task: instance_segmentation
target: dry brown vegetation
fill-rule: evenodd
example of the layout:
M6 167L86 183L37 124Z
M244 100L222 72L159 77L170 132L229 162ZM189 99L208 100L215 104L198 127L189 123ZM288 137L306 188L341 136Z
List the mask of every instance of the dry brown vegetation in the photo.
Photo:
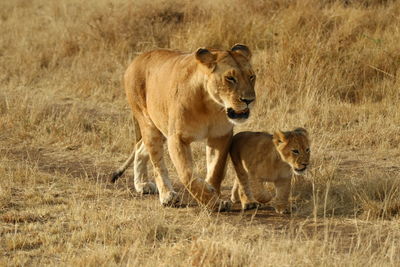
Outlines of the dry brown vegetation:
M341 1L315 0L296 1L284 0L254 1L237 0L197 1L129 1L93 0L85 1L13 0L0 3L0 265L58 265L231 266L319 265L386 266L400 263L400 108L400 2L387 0ZM245 212L209 213L196 206L184 208L162 208L156 196L140 196L133 191L129 173L114 186L104 181L104 177L126 159L133 145L133 133L130 114L121 85L121 77L127 65L138 53L159 47L191 51L201 46L227 48L238 41L252 47L258 78L256 87L258 100L250 122L235 130L260 130L291 129L298 126L307 128L312 138L312 167L304 180L295 181L292 199L293 215L281 216L267 209ZM204 150L201 145L194 146L197 174L205 176ZM229 165L223 193L227 197L235 175ZM172 179L178 180L169 161Z

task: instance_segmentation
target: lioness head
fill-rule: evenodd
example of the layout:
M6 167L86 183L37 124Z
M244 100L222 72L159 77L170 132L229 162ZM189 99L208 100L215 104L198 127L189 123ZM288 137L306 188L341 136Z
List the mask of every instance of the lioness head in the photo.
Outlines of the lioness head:
M309 164L310 156L310 143L308 138L308 134L306 130L302 128L298 128L294 130L286 132L279 131L274 133L273 137L273 141L275 145L277 150L281 156L282 160L288 163L292 168L295 174L303 175Z
M195 56L198 62L207 76L206 89L211 98L225 109L228 119L233 123L240 123L246 121L250 114L250 110L255 99L255 93L254 88L256 77L254 72L250 64L251 53L248 47L244 45L236 44L229 51L212 50L200 48L196 51Z

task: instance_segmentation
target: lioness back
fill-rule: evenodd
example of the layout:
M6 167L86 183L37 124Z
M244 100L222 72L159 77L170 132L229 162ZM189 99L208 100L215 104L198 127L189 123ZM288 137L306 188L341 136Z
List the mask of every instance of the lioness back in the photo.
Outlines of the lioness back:
M293 172L300 175L304 173L309 163L309 159L310 153L308 135L306 130L302 128L298 128L294 130L286 132L277 132L273 135L267 133L257 132L242 132L235 135L231 144L230 153L231 157L238 179L234 185L231 198L233 202L241 201L243 209L248 209L256 207L258 202L265 203L270 201L272 197L264 187L265 182L271 182L275 183L277 208L279 212L286 208L290 190L290 183Z
M151 116L157 127L162 131L164 135L167 135L167 115L169 110L168 103L178 101L169 89L174 87L177 81L184 82L185 78L181 76L183 70L194 68L195 61L191 60L190 54L178 51L170 50L155 50L137 56L127 70L124 77L126 94L130 105L146 111L146 115Z

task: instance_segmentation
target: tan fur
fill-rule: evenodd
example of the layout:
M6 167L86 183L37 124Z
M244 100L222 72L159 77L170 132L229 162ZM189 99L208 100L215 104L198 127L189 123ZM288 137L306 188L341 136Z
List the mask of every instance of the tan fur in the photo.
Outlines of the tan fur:
M160 200L162 204L167 205L174 204L176 197L168 177L168 173L163 160L163 143L167 142L170 156L181 180L193 196L201 203L210 208L228 209L230 204L219 199L220 186L225 173L226 160L232 135L233 124L243 122L245 118L228 118L228 109L234 110L235 115L244 113L249 110L249 102L255 99L255 93L254 89L255 77L250 62L251 54L249 49L242 45L236 45L227 51L219 50L198 49L195 53L186 53L168 50L157 50L148 52L136 57L124 75L126 93L135 119L138 123L143 141L137 140L137 150L118 171L117 175L121 174L134 159L135 165L135 186L137 191L144 193L160 193ZM206 182L194 175L192 169L191 142L205 139L207 143L207 175ZM147 170L145 165L149 157L155 170L157 188L147 180Z
M264 203L269 202L272 198L271 194L265 189L265 182L273 182L276 190L275 205L276 210L281 213L286 209L288 202L291 184L291 179L293 172L298 175L303 174L309 162L310 156L309 144L310 144L306 130L302 128L298 128L293 131L283 132L279 131L272 135L261 132L240 132L233 137L230 153L233 164L238 178L233 187L231 201L236 202L241 201L243 209L248 209L257 207L259 203Z

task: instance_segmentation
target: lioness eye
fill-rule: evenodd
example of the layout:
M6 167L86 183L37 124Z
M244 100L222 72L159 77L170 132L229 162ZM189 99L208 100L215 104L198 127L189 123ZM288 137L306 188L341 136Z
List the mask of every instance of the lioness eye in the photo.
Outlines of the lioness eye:
M305 151L306 151L307 154L308 152L309 154L310 150L308 147Z
M254 75L252 75L249 77L250 81L251 81L255 80L256 76Z
M236 83L236 79L234 77L230 76L226 76L225 78L228 82L235 83Z
M297 150L292 150L292 153L295 154L299 154L299 151Z

